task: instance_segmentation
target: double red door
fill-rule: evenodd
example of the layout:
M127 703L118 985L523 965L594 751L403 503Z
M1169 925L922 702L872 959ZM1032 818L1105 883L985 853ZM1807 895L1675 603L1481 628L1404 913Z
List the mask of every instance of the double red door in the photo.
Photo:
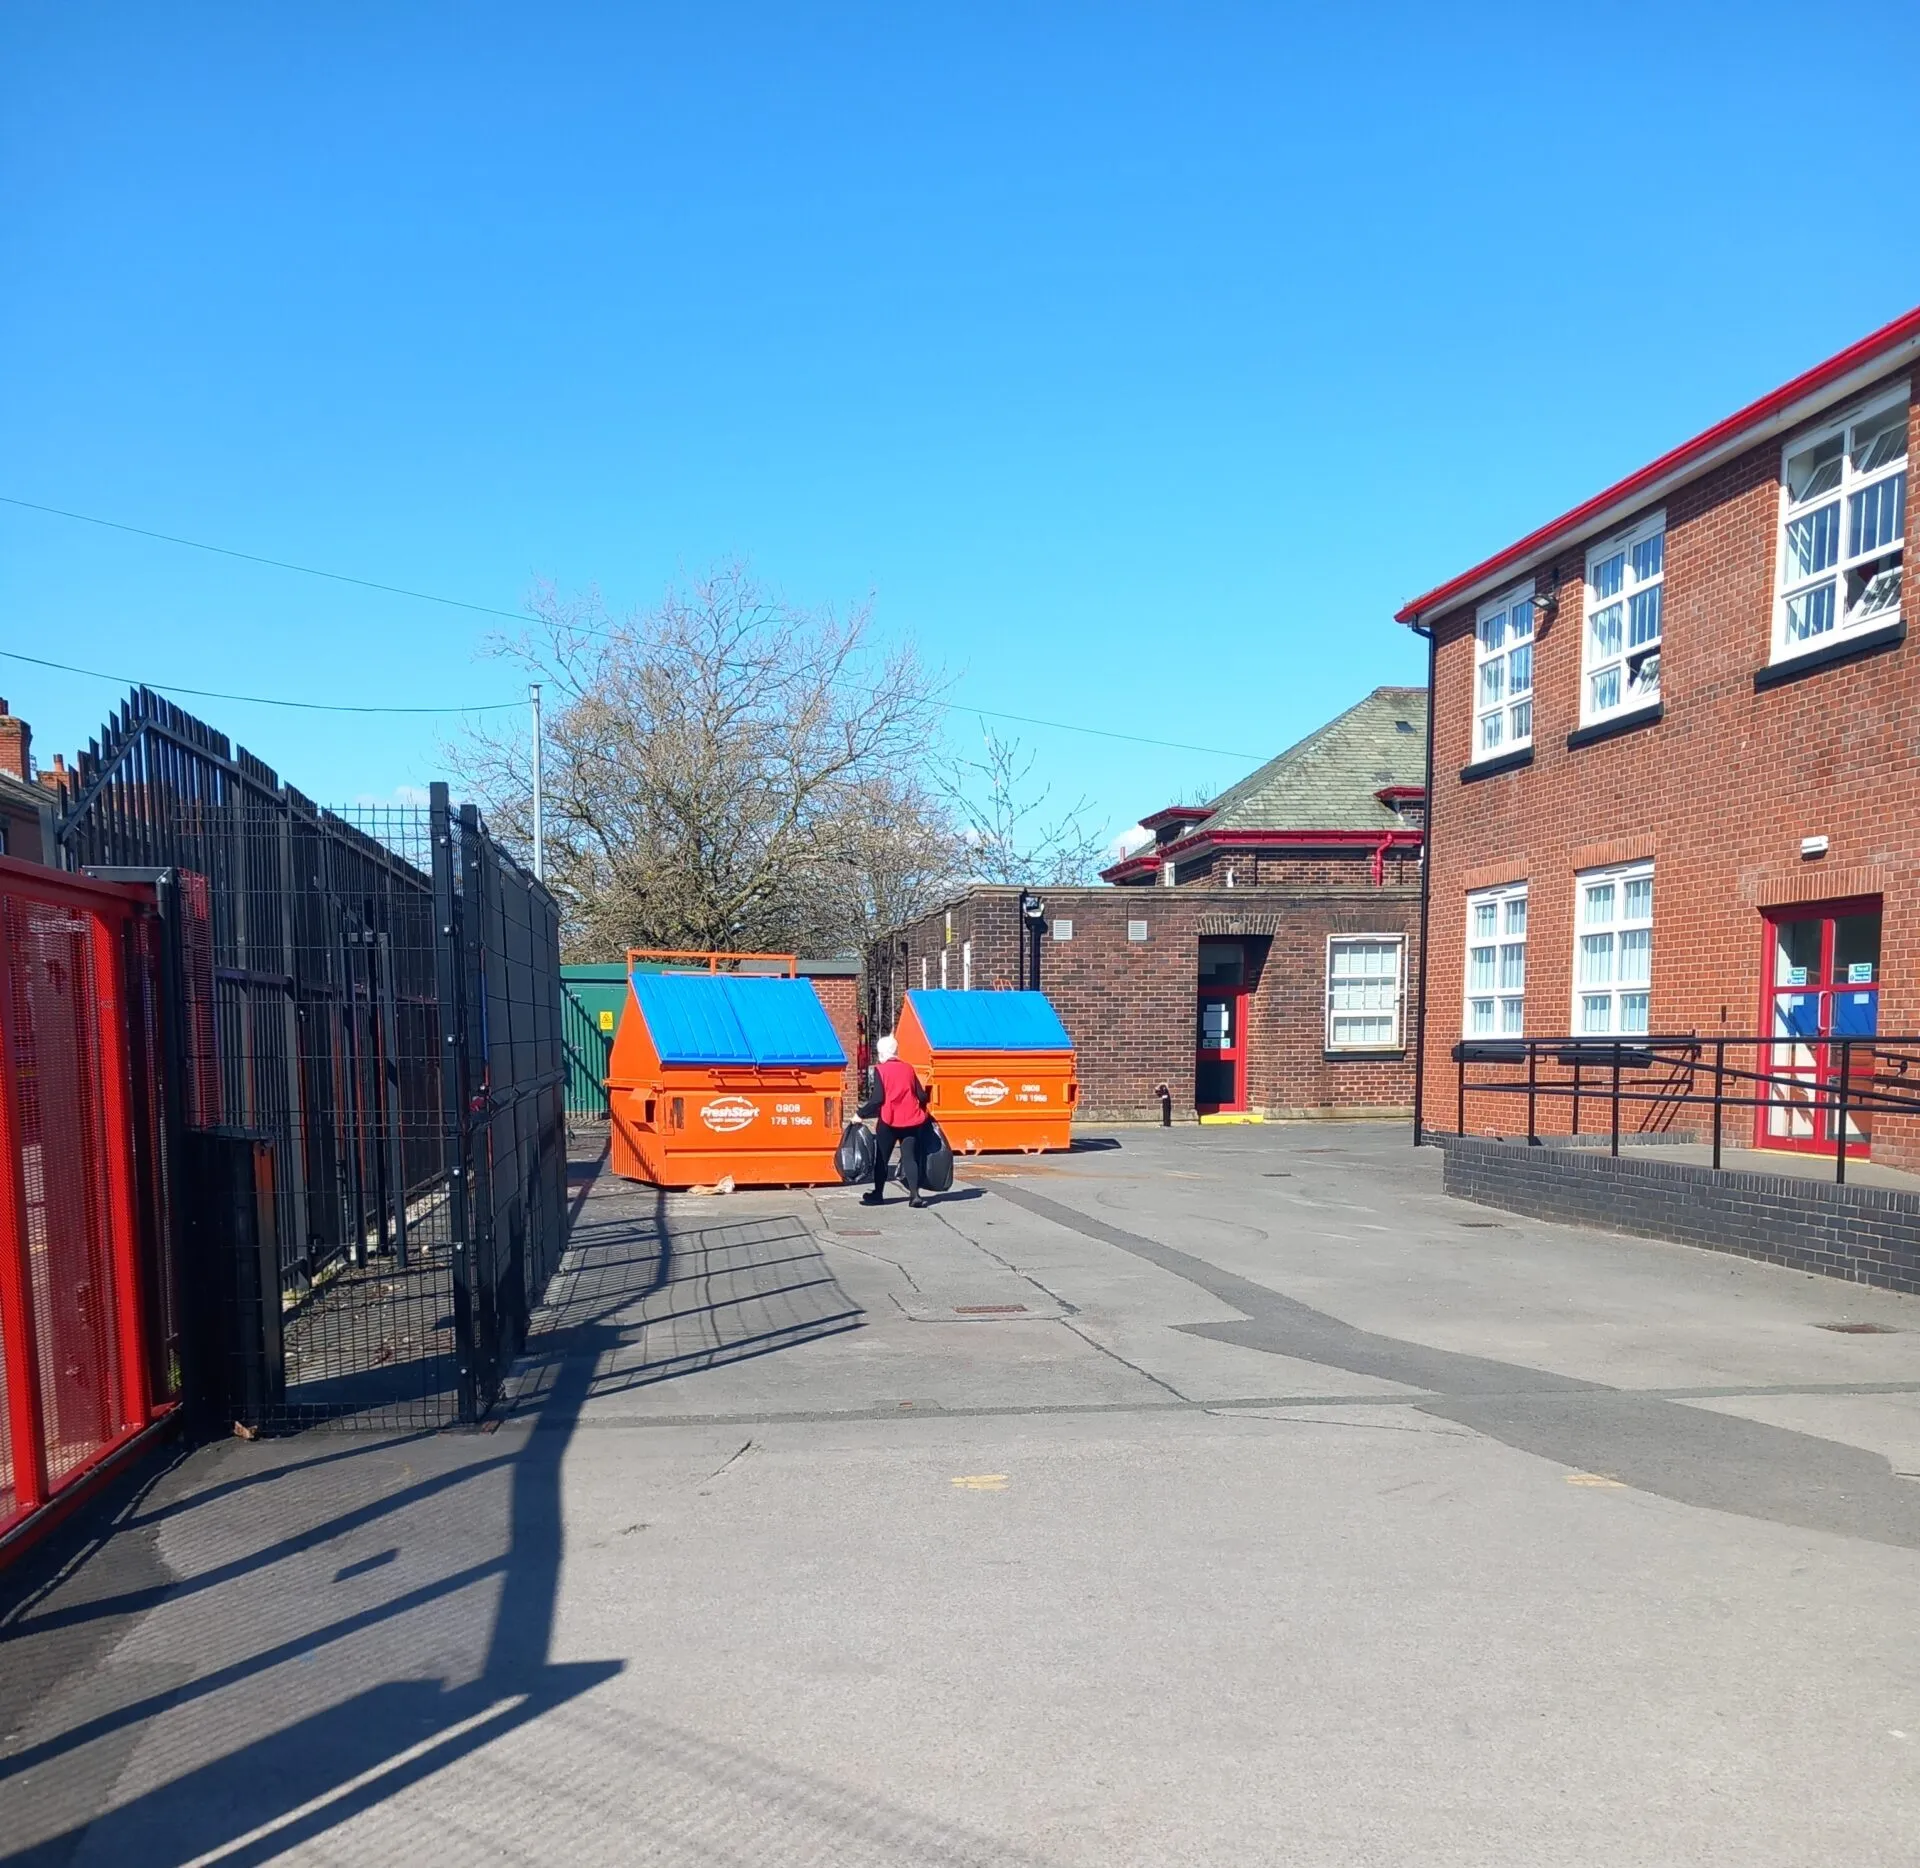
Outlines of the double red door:
M1851 1085L1865 1086L1873 1070L1872 1045L1839 1043L1839 1039L1872 1039L1878 1032L1881 943L1881 900L1877 897L1797 906L1768 913L1762 1031L1767 1035L1765 1067L1770 1077L1764 1108L1759 1111L1759 1144L1766 1147L1829 1152L1840 1144L1838 1094L1844 1060ZM1870 1149L1871 1114L1854 1106L1845 1114L1847 1152L1863 1155Z

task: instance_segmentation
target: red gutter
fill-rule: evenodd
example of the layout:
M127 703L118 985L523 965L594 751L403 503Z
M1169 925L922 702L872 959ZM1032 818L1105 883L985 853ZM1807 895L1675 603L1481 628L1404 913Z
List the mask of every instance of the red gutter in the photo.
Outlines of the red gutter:
M1682 468L1873 360L1879 352L1920 337L1920 311L1918 307L1758 400L1500 552L1399 609L1394 620L1405 625L1446 606L1474 586L1520 564L1562 535L1641 493Z
M1394 847L1419 848L1425 834L1419 829L1359 829L1291 830L1225 829L1195 834L1125 860L1102 872L1106 879L1150 867L1157 869L1161 863L1217 847L1271 847L1294 848L1375 846L1383 862L1385 851Z

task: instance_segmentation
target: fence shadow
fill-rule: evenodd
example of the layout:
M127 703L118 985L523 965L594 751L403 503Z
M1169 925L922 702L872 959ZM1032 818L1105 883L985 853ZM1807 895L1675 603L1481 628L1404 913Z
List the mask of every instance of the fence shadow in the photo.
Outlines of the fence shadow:
M796 1216L782 1215L689 1226L658 1211L648 1219L615 1217L581 1225L566 1265L554 1280L504 1408L509 1419L535 1412L545 1421L545 1396L566 1386L567 1372L588 1361L593 1367L589 1394L598 1397L749 1359L862 1326L866 1314L842 1290L811 1231Z
M132 1668L126 1678L147 1688L0 1754L0 1804L10 1812L0 1838L4 1868L62 1868L78 1859L134 1864L255 1863L275 1858L581 1695L623 1670L620 1660L556 1663L548 1658L562 1552L561 1465L601 1355L620 1347L620 1331L581 1318L572 1336L579 1352L559 1367L524 1435L427 1440L450 1454L442 1469L276 1539L273 1518L250 1517L246 1549L200 1574L113 1593L54 1590L0 1634L0 1668L10 1644L51 1640L88 1623L150 1610L176 1612L193 1595L208 1595L431 1503L436 1513L457 1513L470 1489L507 1478L505 1547L478 1505L474 1546L491 1554L311 1629L263 1641L242 1659L203 1670L187 1660L156 1684L154 1666ZM94 1746L130 1758L146 1724L164 1715L178 1721L200 1702L199 1732L234 1716L210 1701L290 1663L321 1660L351 1637L386 1629L390 1671L407 1671L406 1616L430 1616L417 1650L426 1673L467 1633L485 1655L465 1676L384 1678L104 1809L74 1807L86 1794L106 1803L113 1788L83 1757ZM252 1486L254 1476L216 1483L200 1498L155 1506L172 1520ZM382 1552L333 1575L387 1573L394 1552ZM197 1732L185 1729L175 1749L190 1755ZM118 1534L139 1536L143 1522L135 1515ZM319 1463L290 1461L284 1477Z

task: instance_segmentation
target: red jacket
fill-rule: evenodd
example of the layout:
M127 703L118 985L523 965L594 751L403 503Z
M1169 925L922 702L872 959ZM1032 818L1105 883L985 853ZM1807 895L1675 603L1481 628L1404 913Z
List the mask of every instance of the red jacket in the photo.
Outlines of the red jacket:
M922 1085L909 1063L896 1057L879 1064L875 1073L880 1083L882 1102L879 1119L893 1129L900 1130L916 1127L929 1119L924 1105Z

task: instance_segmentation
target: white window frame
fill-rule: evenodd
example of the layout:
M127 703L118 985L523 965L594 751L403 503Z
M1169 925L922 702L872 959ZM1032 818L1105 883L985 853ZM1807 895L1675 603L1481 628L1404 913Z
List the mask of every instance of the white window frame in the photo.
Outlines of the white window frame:
M1405 990L1405 934L1384 932L1330 934L1327 938L1325 965L1325 1050L1330 1053L1355 1052L1373 1053L1396 1052L1404 1050L1403 1013ZM1336 1018L1377 1017L1382 1007L1335 1006L1336 981L1334 959L1336 948L1363 945L1387 945L1394 952L1390 1000L1391 1033L1387 1040L1346 1041L1336 1038ZM1358 983L1382 976L1348 975L1348 980Z
M947 990L949 985L949 948L943 947L939 954L939 984L940 990Z
M1897 624L1903 609L1905 453L1865 473L1855 467L1852 431L1910 403L1910 385L1902 384L1782 444L1772 649L1772 662L1790 661L1861 633ZM1854 551L1854 515L1860 499L1898 479L1902 520L1897 537L1882 537L1864 549ZM1789 473L1791 461L1837 438L1840 443L1841 478L1837 484L1813 498L1794 504ZM1833 556L1817 570L1795 576L1794 527L1830 508L1836 514ZM1884 559L1893 559L1894 600L1874 611L1863 608L1864 588L1849 607L1846 595L1850 578ZM1830 592L1827 626L1795 638L1789 632L1796 602L1815 607L1822 592Z
M1590 1038L1638 1037L1650 1032L1653 935L1656 907L1653 861L1644 860L1576 873L1573 925L1571 1031L1575 1036ZM1590 918L1589 891L1612 886L1612 912L1608 919ZM1647 913L1627 915L1630 885L1647 884ZM1633 951L1645 951L1644 978L1623 974L1622 956ZM1605 977L1596 972L1597 944L1589 956L1588 940L1597 943L1607 936ZM1597 1020L1588 1000L1607 1000L1605 1016ZM1645 1003L1636 1009L1630 1003L1637 998ZM1644 943L1633 938L1645 934Z
M961 942L961 990L972 990L973 959L971 938Z
M1529 579L1477 608L1474 633L1471 763L1486 763L1532 746L1533 659L1535 581ZM1526 652L1527 685L1523 691L1512 687L1513 661L1523 647ZM1489 670L1499 667L1499 694L1489 703L1482 700ZM1490 646L1494 625L1499 624L1499 647ZM1517 717L1525 707L1525 733L1518 731ZM1525 633L1516 639L1515 618L1524 623ZM1489 741L1490 728L1497 736Z
M1663 628L1666 514L1663 510L1591 547L1586 554L1582 631L1581 725L1597 724L1656 705L1661 701L1660 668ZM1596 587L1595 572L1621 559L1618 584L1603 595ZM1595 621L1614 611L1612 641L1604 644L1596 638ZM1631 636L1636 625L1641 626L1650 610L1653 631L1636 643ZM1612 677L1614 699L1602 704L1596 693ZM1648 569L1648 560L1657 557L1657 567ZM1649 550L1658 541L1658 554Z
M1462 1030L1464 1039L1518 1038L1525 1035L1526 959L1529 884L1525 881L1469 892L1466 897ZM1489 977L1485 987L1476 986L1474 971L1477 952L1486 952ZM1487 933L1476 932L1477 914L1482 908L1491 910L1493 926ZM1510 959L1517 951L1519 980L1512 981ZM1486 1023L1478 1022L1483 1007Z

